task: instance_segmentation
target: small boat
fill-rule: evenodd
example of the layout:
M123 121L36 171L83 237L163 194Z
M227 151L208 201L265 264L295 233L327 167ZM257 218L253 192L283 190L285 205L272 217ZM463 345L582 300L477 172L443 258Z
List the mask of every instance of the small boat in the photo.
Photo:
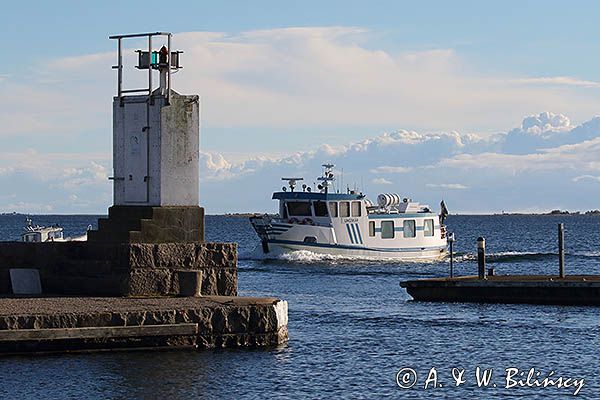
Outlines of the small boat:
M21 242L55 242L78 241L87 241L87 231L85 234L75 237L64 237L63 228L56 224L49 227L34 225L29 216L26 220L26 226L23 233L21 235ZM87 230L92 228L90 224Z
M306 250L316 253L365 258L409 260L438 260L444 258L447 253L446 229L444 222L448 212L442 200L440 214L435 214L428 205L423 205L394 193L379 194L375 205L363 193L347 189L345 193L333 192L334 164L323 164L323 175L317 178L319 183L315 190L303 183L301 191L295 191L296 185L304 178L281 178L288 183L280 192L273 193L272 199L279 201L279 214L275 216L259 215L250 217L250 221L261 241L263 252L277 254L301 250Z

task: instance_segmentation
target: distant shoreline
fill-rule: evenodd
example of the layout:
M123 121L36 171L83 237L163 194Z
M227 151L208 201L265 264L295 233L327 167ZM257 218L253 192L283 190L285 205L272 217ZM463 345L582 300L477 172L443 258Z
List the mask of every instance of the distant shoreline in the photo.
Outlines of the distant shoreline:
M479 214L462 213L452 213L448 216L600 216L600 210L578 211L570 212L568 211L554 210L549 212L543 213L506 212L483 213ZM46 214L26 213L7 212L0 212L0 216L20 216L24 217L31 216L67 216L71 215L90 216L104 216L107 214L70 214L58 213L54 214L50 213ZM254 213L248 212L242 213L205 214L207 216L221 216L243 218L248 218L257 215L265 215L265 214L274 216L275 214L264 213L258 212Z

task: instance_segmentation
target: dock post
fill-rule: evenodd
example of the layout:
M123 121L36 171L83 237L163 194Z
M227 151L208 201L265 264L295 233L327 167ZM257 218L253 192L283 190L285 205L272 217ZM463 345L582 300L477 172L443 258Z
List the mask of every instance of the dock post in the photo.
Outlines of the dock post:
M478 275L479 279L485 279L486 270L485 261L485 240L483 237L479 237L477 240L478 263Z
M447 240L449 244L450 256L450 278L453 278L453 244L455 240L455 238L454 233L450 233Z
M565 270L564 266L565 262L564 251L564 224L559 222L558 227L558 237L559 259L559 275L560 279L565 277Z

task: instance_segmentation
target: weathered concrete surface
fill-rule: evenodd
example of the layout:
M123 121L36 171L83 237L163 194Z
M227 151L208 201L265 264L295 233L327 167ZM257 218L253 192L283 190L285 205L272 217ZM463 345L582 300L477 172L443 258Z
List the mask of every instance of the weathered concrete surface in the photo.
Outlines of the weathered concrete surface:
M160 121L161 133L160 154L161 158L160 165L161 170L160 181L161 205L171 206L176 205L197 205L199 201L199 155L200 99L198 95L180 95L172 90L169 105L161 109Z
M563 305L600 305L600 275L587 275L569 276L562 278L557 276L539 275L512 275L508 276L494 275L481 280L476 276L468 276L452 278L434 278L400 282L400 286L406 289L409 294L417 301L448 302L508 303L552 304Z
M131 95L120 98L115 97L113 101L113 145L114 205L188 206L199 205L199 117L200 101L198 95L180 95L171 91L170 105L166 105L166 97L161 95L153 95L149 105L147 95Z
M191 323L198 323L198 334L194 337L158 337L112 338L25 341L21 340L0 340L0 353L53 351L151 347L190 346L200 348L266 346L282 344L288 340L287 321L287 302L273 298L256 298L209 296L200 298L34 298L27 299L0 298L0 332L16 331L27 329L42 329L160 325Z
M232 296L237 294L237 244L225 243L188 243L132 244L72 242L39 243L0 242L0 294L11 293L9 268L35 268L40 270L43 293L59 295L112 296L145 296L178 295L180 291L179 280L179 271L196 271L202 273L201 295L219 295Z

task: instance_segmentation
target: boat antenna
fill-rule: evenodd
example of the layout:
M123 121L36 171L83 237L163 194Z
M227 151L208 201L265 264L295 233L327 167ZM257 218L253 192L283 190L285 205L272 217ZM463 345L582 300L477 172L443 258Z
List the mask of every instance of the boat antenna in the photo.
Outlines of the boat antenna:
M335 179L332 170L335 165L328 163L325 164L322 164L324 171L322 176L316 179L321 182L317 187L321 192L327 194L330 186Z

